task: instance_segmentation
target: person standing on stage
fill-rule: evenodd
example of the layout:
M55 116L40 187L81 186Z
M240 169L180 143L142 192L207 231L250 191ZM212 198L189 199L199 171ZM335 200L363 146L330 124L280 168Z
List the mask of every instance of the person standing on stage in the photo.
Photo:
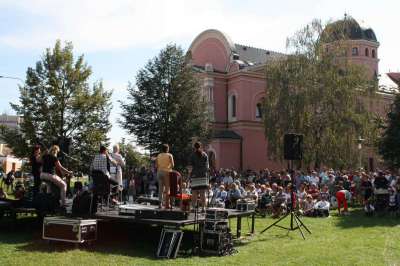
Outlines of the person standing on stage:
M60 177L56 175L56 168L59 172L67 174L71 176L72 172L63 167L57 158L57 156L60 150L59 146L54 145L49 149L48 153L42 156L42 172L40 176L41 180L46 180L51 182L58 187L59 187L60 191L61 208L65 207L65 203L66 195L67 184Z
M122 168L126 167L125 166L125 161L121 154L120 153L119 145L117 144L113 146L113 153L111 154L111 158L115 160L117 163L117 165L113 166L112 165L110 169L112 177L122 188Z
M96 154L92 162L92 164L90 170L93 171L95 170L100 171L109 178L109 182L113 185L117 185L118 183L114 180L109 177L111 177L110 172L111 164L115 166L118 164L108 153L107 149L105 146L101 146L98 154Z
M191 155L189 164L191 168L190 174L191 178L192 204L194 208L196 207L198 198L200 195L200 205L205 211L206 203L206 191L208 190L209 180L208 174L209 168L209 162L207 154L203 151L201 142L196 142L194 145L194 153Z
M169 153L169 148L168 144L162 144L162 152L158 154L156 160L157 176L159 187L159 201L160 209L164 205L165 208L170 208L169 193L169 174L172 170L174 166L174 160L172 154Z
M33 189L33 195L34 197L38 194L40 185L41 165L42 167L41 154L41 149L40 145L35 145L33 149L33 152L30 158L31 170L32 175L34 180L33 179L34 184Z

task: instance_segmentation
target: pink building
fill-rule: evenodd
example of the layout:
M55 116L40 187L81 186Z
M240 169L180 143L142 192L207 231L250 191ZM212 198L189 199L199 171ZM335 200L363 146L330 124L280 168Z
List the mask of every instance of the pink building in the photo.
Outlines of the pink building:
M214 29L209 29L199 34L193 41L188 51L192 65L198 72L203 81L204 94L208 99L212 122L215 133L208 149L211 163L216 169L223 168L234 168L240 170L252 169L257 170L266 168L275 169L282 169L283 164L270 159L267 152L267 141L265 137L260 103L265 95L267 87L265 75L265 65L274 60L285 58L284 54L234 43L226 34ZM378 73L378 63L377 52L379 44L372 29L363 29L353 18L345 16L343 20L330 24L330 27L346 26L349 37L349 50L346 56L351 62L365 66L368 78L376 78Z
M211 29L203 32L195 38L188 51L192 59L192 65L200 72L204 82L204 92L209 102L215 134L208 148L211 163L216 169L223 168L248 169L262 169L267 167L274 168L280 167L278 163L269 159L267 152L267 142L264 135L264 129L261 116L260 103L265 94L266 84L264 69L265 64L272 60L283 58L283 54L233 43L229 37L220 31Z

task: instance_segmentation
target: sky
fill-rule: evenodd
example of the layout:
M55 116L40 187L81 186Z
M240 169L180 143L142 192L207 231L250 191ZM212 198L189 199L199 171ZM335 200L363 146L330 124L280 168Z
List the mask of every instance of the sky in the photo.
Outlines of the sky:
M135 84L135 74L167 44L176 43L186 50L194 38L206 29L218 29L230 36L233 42L285 53L286 38L316 18L326 22L343 18L345 12L353 17L364 27L370 27L374 30L380 44L378 55L380 59L380 73L384 83L388 81L384 74L390 71L400 71L399 30L398 26L400 5L400 0L300 0L229 0L164 0L112 0L0 0L0 75L25 79L25 73L28 67L34 67L46 48L53 47L57 39L73 42L75 55L84 54L86 61L92 68L91 82L102 80L106 89L113 91L112 101L113 107L110 119L113 126L109 136L112 143L116 143L123 137L130 141L135 139L118 126L117 121L121 113L119 101L125 101L127 97L127 86L129 82ZM13 113L9 103L18 101L19 94L18 86L22 81L9 79L0 79L0 112Z

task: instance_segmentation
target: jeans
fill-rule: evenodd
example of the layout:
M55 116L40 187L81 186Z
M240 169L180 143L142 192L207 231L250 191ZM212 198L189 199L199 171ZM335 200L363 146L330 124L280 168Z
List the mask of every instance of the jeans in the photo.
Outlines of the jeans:
M53 174L47 173L41 173L41 179L44 180L49 181L56 185L60 190L60 194L61 206L65 206L66 194L67 184L58 176Z

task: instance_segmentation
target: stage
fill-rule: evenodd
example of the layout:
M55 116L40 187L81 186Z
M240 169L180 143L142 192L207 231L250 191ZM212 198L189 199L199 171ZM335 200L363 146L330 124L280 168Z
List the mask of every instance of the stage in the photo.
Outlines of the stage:
M188 225L196 225L202 226L205 221L205 214L201 213L194 214L194 212L188 213L187 219L176 220L178 219L172 219L146 218L146 219L133 216L125 215L121 215L117 209L106 209L102 211L100 210L92 217L101 221L124 221L132 223L153 225L157 226L181 228ZM239 238L241 237L242 224L242 218L247 217L251 218L251 227L250 232L254 235L255 221L255 211L239 211L232 209L226 209L228 212L228 219L237 219L236 230L236 237ZM165 212L182 212L177 208L170 210L162 210L157 208L157 206L149 205L133 204L131 205L138 209L142 209L151 210L156 213Z

